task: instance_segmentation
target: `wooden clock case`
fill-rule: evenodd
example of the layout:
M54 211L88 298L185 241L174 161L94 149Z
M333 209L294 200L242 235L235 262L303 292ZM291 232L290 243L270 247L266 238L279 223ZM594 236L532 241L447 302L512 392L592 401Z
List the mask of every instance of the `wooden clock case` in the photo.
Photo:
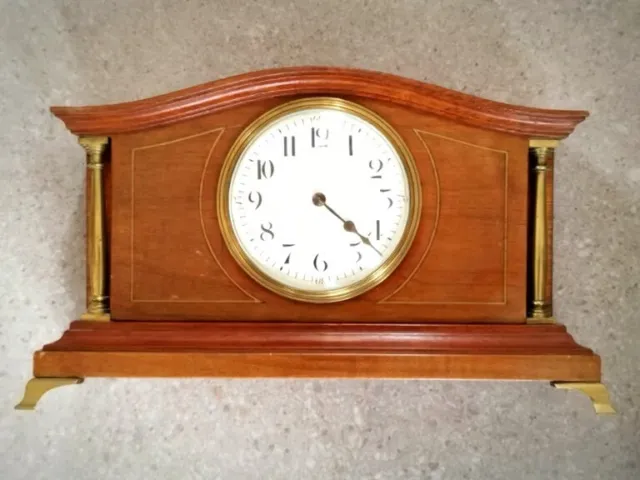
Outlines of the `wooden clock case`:
M553 148L587 116L587 112L534 109L498 103L396 76L353 69L318 67L301 67L262 71L233 77L146 100L107 106L51 108L87 150L87 312L58 340L34 354L34 374L19 408L32 408L43 393L56 386L79 382L86 377L364 377L547 380L560 387L580 389L591 397L599 414L612 411L601 377L599 356L574 342L563 326L555 323L551 310ZM285 299L255 283L234 261L222 240L216 212L216 188L222 164L234 140L255 118L288 100L319 96L337 97L355 102L384 117L405 141L418 166L423 198L418 232L406 258L384 283L357 298L321 306Z

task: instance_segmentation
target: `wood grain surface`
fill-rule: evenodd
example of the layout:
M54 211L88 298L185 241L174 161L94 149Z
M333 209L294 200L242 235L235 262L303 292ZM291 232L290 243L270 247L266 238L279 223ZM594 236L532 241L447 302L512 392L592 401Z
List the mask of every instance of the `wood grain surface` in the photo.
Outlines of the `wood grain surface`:
M221 351L262 350L271 352L294 351L405 351L470 353L475 352L558 354L592 354L590 350L577 344L562 325L444 325L335 323L215 322L104 322L74 321L61 339L44 347L45 351L109 350L114 351L180 351L191 348L200 351Z
M525 107L495 102L433 85L384 73L346 68L304 66L258 71L223 79L148 99L112 105L77 107L52 107L51 111L65 122L68 129L76 134L110 135L144 130L169 125L252 103L296 95L353 95L386 102L485 129L538 138L565 138L589 113L584 111L552 110Z
M34 355L34 375L42 377L100 376L345 377L500 379L574 381L600 381L600 357L575 342L562 325L526 325L528 228L531 197L528 148L529 138L564 138L587 116L587 112L542 110L498 103L388 74L332 67L297 67L249 73L142 101L95 107L52 107L73 133L109 135L111 139L105 178L110 257L111 322L74 321L62 337ZM219 230L215 200L220 168L235 138L258 116L286 101L309 96L336 96L362 104L386 119L405 141L417 164L424 200L418 232L405 260L385 282L361 296L339 304L315 305L289 301L263 289L243 272L226 249ZM549 222L553 219L551 187L547 196ZM547 296L551 296L552 278L548 276Z
M378 287L354 299L331 305L310 305L285 299L262 288L245 274L229 254L220 233L216 209L216 192L220 170L234 138L254 119L284 99L269 100L148 131L112 136L112 159L111 310L113 318L132 320L263 320L348 321L523 322L526 316L526 273L528 144L525 138L470 127L388 103L353 96L348 98L382 115L403 138L416 161L422 186L423 206L418 231L408 255L394 273Z
M600 377L600 358L591 351L576 344L562 325L495 325L491 326L449 325L417 326L413 325L221 323L95 322L75 321L62 338L34 355L34 372L36 376L135 376L140 377L197 376L246 377L348 377L504 379L571 380L598 381Z

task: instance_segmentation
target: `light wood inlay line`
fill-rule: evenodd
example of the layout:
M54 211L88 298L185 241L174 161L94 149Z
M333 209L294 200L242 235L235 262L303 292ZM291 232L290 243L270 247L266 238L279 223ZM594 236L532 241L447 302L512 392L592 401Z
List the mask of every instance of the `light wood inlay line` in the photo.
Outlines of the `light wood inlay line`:
M215 300L217 301L210 300L206 302L210 303L262 303L262 301L254 297L239 285L228 273L219 260L215 253L207 235L203 213L203 200L202 202L205 177L208 166L217 142L222 135L223 128L219 135L214 143L208 155L204 165L200 181L199 198L199 209L200 223L203 236L210 253L221 270L232 283L250 299L246 300Z
M432 236L426 249L419 263L405 282L395 291L380 302L409 305L507 305L507 274L508 234L508 162L509 156L507 151L491 148L462 141L457 139L418 129L414 129L414 131L422 143L429 155L436 177L436 183L438 187L437 198L438 203L437 208L436 224ZM444 302L424 301L391 301L387 299L398 293L413 277L417 272L426 258L428 252L433 242L437 228L437 224L440 216L440 185L434 158L422 134L424 134L476 148L482 149L499 153L504 154L504 213L503 262L504 266L503 273L503 301L499 302L464 302L448 301Z
M388 300L401 291L413 278L424 262L430 249L435 237L438 225L440 214L440 186L438 173L433 156L429 148L426 144L420 137L418 130L414 130L417 136L419 137L425 148L429 157L435 178L436 190L436 211L433 229L430 239L417 265L405 280L390 294L377 303L405 304L409 304L413 302L399 301Z
M255 303L260 301L250 295L233 280L222 266L213 251L208 238L204 235L209 250L218 266L221 270L237 288L250 298L250 300L232 300L234 301L198 299L194 300L166 299L147 299L135 298L134 293L134 281L135 275L134 268L135 264L134 259L134 245L135 237L134 233L135 181L135 154L140 151L185 141L195 138L214 133L218 133L208 153L200 183L199 210L201 225L203 224L202 211L202 191L205 172L215 148L224 131L224 127L219 127L210 130L164 142L132 148L131 157L131 226L131 236L130 253L131 257L130 300L133 303Z

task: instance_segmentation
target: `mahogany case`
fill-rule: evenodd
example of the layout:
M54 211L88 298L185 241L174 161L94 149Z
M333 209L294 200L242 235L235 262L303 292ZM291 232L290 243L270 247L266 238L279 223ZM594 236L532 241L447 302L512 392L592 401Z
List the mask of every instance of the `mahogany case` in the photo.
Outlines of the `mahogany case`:
M536 109L498 103L392 75L344 68L297 67L249 73L145 100L97 107L52 107L52 111L75 135L109 137L109 147L104 154L105 235L109 322L75 321L62 338L34 355L36 377L135 376L299 376L536 379L599 382L601 360L592 351L576 344L563 326L554 325L551 315L552 147L587 117L587 112ZM317 305L288 300L266 290L245 274L224 247L216 215L216 187L222 163L234 139L258 116L288 100L313 96L335 96L363 105L387 120L407 144L417 164L423 195L418 233L404 261L386 281L364 295L336 304ZM549 314L531 321L531 310L539 307ZM542 280L544 293L533 287ZM538 203L540 191L545 208Z

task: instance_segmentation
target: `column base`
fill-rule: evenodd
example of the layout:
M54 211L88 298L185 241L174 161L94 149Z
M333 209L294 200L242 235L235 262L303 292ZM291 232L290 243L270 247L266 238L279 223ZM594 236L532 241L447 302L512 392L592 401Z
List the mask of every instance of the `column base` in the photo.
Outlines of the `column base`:
M111 320L110 314L108 313L91 313L87 312L87 313L82 314L80 318L81 320L90 321L94 321L107 322Z

